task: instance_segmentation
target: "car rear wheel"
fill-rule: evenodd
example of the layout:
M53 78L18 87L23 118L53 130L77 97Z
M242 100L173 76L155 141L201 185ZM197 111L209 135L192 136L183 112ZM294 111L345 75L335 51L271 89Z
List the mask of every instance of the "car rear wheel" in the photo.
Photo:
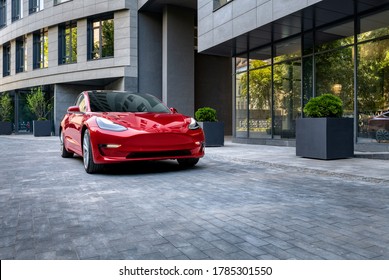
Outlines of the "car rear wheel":
M72 152L68 152L68 151L65 146L64 139L65 139L64 136L63 131L61 131L60 138L60 146L61 156L64 158L69 158L73 157L73 153Z
M383 141L388 141L389 139L389 132L387 130L383 129L378 129L380 130L377 130L376 134L376 138L377 142L381 143L379 142Z
M177 159L178 162L180 166L188 168L191 167L195 166L198 163L199 159L200 158L188 158L184 159Z
M92 149L90 139L90 134L88 130L85 130L83 138L83 160L85 171L90 174L96 173L100 171L102 167L103 166L99 164L95 164L93 160Z

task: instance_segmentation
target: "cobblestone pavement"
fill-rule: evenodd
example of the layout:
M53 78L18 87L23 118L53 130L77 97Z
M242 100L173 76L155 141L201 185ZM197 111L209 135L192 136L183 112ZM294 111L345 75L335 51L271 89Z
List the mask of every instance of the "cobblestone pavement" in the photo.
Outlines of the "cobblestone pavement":
M85 173L81 158L64 159L59 156L59 143L57 137L35 138L31 136L0 136L0 259L317 259L389 259L389 189L387 180L365 181L353 176L342 177L324 173L306 172L305 168L268 165L259 162L241 161L223 156L220 151L224 147L207 149L208 155L193 169L181 170L175 161L152 162L117 165L106 168L103 174L91 175ZM243 148L239 156L244 157Z

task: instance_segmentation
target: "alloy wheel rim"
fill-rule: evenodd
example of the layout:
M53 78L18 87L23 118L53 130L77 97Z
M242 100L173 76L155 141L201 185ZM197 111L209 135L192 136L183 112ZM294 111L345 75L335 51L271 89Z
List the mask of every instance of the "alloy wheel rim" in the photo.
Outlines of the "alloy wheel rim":
M89 156L89 137L87 133L84 135L83 148L83 157L84 167L87 168L88 168Z
M63 138L63 134L61 131L60 140L60 151L63 152L64 146Z

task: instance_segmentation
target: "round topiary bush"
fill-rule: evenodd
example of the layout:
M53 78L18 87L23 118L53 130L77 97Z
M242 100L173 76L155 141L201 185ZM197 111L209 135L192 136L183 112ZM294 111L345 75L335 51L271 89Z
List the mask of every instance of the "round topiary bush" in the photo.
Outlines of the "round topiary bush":
M208 107L202 107L204 108L199 108L195 113L195 119L200 122L216 122L217 120L217 114L215 109Z
M310 99L304 108L304 114L308 117L319 118L332 117L336 118L342 117L343 113L343 102L339 97L332 94L324 94Z

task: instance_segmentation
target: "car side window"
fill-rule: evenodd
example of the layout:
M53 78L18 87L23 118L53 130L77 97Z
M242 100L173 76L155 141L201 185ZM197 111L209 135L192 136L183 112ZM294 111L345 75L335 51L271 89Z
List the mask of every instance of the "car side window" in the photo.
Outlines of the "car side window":
M86 106L85 99L83 94L81 94L77 100L76 105L77 106L79 107L81 113L82 112L86 112Z

